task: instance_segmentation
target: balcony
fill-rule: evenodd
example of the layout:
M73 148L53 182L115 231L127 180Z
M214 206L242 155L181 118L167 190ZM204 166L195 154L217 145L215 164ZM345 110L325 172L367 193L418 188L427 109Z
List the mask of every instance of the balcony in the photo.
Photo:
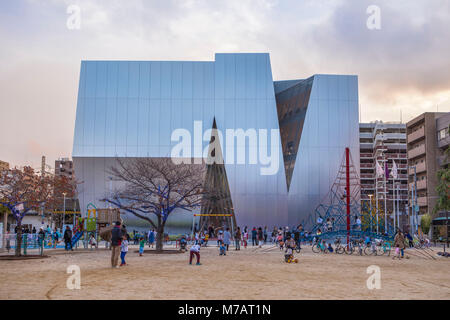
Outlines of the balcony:
M360 158L373 158L373 154L369 153L360 153Z
M408 151L408 158L411 159L412 159L425 154L425 144L423 144L418 147L415 148Z
M427 197L425 196L423 197L418 197L417 199L417 203L419 206L420 207L428 206L427 205Z
M407 140L408 143L411 143L425 136L425 133L423 125L421 128L415 131L408 135Z
M426 162L424 161L416 165L416 174L419 173L426 171ZM410 166L409 171L409 175L414 175L414 168L411 168Z
M450 157L445 156L447 155L443 155L438 157L438 162L439 166L443 167L450 163Z
M427 188L427 180L425 179L423 180L418 180L417 183L417 190L422 190ZM413 182L409 184L409 190L412 190L414 186L414 182Z

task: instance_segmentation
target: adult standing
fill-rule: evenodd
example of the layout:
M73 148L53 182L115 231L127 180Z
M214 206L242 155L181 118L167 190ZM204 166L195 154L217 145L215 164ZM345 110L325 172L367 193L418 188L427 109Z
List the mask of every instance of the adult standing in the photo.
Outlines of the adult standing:
M261 249L262 245L262 244L264 240L264 235L263 231L261 227L259 227L258 230L257 234L258 240L258 245Z
M296 246L300 247L300 231L298 226L294 231L293 234L294 232L294 239Z
M69 250L73 251L72 246L72 231L69 226L66 226L66 230L65 230L63 238L64 238L65 246L65 250Z
M155 234L154 229L153 229L149 231L148 236L149 247L153 248L155 240Z
M240 227L237 227L237 229L235 233L235 250L240 250L241 233Z
M57 244L59 241L59 236L56 226L55 229L53 233L53 248L56 248Z
M120 254L123 235L121 227L121 223L120 221L116 221L114 226L111 232L111 247L112 251L111 256L111 266L114 268L119 268L118 265L118 259Z
M413 243L413 239L412 237L408 231L405 232L405 237L408 241L408 244L411 249L414 245Z
M230 243L231 238L231 234L228 227L227 226L225 233L224 231L224 236L223 240L227 250L228 252Z
M257 232L256 227L253 227L252 232L251 230L252 236L252 246L255 246L257 242Z
M403 234L400 230L398 230L396 236L395 234L394 243L394 247L399 248L401 252L401 258L405 257L404 256L405 242L405 238Z
M266 225L264 228L264 244L266 244L268 235L268 229Z
M248 238L248 230L247 226L245 226L244 231L243 238L243 242L244 248L247 248Z

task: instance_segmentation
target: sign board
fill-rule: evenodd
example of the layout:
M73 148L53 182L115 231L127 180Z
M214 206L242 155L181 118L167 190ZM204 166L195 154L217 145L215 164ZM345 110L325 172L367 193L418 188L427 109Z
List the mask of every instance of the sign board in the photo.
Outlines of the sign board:
M102 224L111 224L116 221L120 221L121 220L120 215L120 210L116 208L114 209L96 209L97 223Z

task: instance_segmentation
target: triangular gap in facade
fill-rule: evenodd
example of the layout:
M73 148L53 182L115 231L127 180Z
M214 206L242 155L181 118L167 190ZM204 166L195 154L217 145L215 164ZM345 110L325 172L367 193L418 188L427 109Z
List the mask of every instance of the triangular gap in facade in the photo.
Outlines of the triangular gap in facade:
M211 226L215 229L229 227L231 231L236 230L236 221L228 182L219 138L218 138L216 121L214 117L208 155L209 159L213 158L217 160L211 164L208 160L206 167L206 172L204 186L207 196L205 196L200 214L207 214L212 216L200 216L199 226L201 231ZM213 216L216 215L220 215L222 214L231 214L231 216ZM214 143L217 138L218 142Z
M313 80L315 78L311 77L300 81L296 84L276 94L277 113L278 117L282 147L285 170L287 189L289 191L300 141L303 127L310 98Z

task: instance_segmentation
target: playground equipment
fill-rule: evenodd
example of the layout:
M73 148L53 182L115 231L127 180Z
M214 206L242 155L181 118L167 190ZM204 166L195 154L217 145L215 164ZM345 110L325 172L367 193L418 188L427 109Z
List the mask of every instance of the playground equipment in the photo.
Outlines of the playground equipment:
M317 207L314 213L301 223L306 226L312 226L311 231L311 237L317 237L323 239L327 239L346 238L346 243L349 244L352 238L364 238L368 236L372 238L382 238L386 240L391 240L394 234L394 228L390 222L385 227L383 218L385 209L380 201L378 207L378 212L376 211L377 205L366 202L360 203L361 189L359 175L356 168L353 163L349 148L346 148L344 155L335 180L330 190L321 203Z

